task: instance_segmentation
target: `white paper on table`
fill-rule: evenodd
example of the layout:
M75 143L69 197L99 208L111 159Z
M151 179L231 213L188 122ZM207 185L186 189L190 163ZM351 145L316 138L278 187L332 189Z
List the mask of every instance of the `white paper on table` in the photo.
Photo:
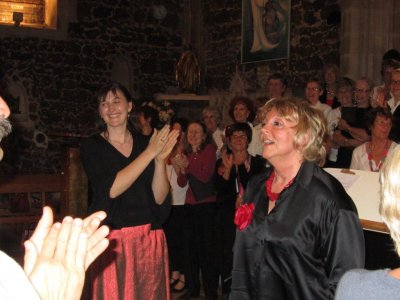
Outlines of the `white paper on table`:
M380 189L379 180L379 173L375 172L355 170L351 169L350 171L355 174L342 173L342 169L328 168L323 169L338 179L342 184L347 192L353 200L357 208L360 219L378 222L383 222L379 212L379 193Z
M356 181L360 179L360 178L361 177L354 172L351 172L355 174L351 174L342 172L342 169L330 168L325 168L325 172L326 171L338 179L345 189L348 193L348 191L353 185Z

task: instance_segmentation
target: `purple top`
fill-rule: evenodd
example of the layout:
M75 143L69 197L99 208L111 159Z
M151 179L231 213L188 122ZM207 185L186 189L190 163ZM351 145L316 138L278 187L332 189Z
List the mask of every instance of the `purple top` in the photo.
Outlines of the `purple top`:
M215 147L211 144L207 144L204 148L198 152L193 152L188 155L188 166L185 174L180 173L177 180L179 186L184 187L187 183L187 178L186 174L192 174L195 177L200 181L206 183L212 178L215 171L216 159L216 151ZM216 196L214 195L207 198L198 203L195 199L192 190L189 185L186 196L185 204L189 204L192 205L208 203L216 201Z

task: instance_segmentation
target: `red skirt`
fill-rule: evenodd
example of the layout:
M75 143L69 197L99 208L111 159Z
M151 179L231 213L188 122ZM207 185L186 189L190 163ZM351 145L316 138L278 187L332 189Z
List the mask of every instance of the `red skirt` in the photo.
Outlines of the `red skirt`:
M163 230L150 230L150 224L145 225L123 228L119 230L112 230L109 235L110 245L104 253L96 259L91 268L92 286L92 299L97 300L128 300L132 299L143 300L161 300L170 299L169 286L169 275L167 245Z

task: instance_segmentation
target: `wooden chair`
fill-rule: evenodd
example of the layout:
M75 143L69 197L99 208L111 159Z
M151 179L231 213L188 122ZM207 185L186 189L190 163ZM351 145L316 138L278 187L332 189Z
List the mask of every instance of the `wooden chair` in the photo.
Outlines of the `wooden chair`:
M36 223L40 217L42 212L41 208L45 205L52 206L56 219L62 219L66 214L81 217L86 214L87 206L87 179L80 163L79 153L79 149L75 148L68 148L62 162L62 172L53 174L19 175L0 177L0 224L25 223Z

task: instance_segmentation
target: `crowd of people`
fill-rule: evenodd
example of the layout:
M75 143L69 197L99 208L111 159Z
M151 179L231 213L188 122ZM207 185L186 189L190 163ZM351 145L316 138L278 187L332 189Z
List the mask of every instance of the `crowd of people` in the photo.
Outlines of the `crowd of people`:
M332 299L340 279L347 270L364 267L365 252L364 237L354 203L337 180L323 171L322 167L348 168L378 172L396 148L396 132L393 127L397 106L396 90L400 79L400 63L391 57L382 61L382 86L376 87L366 76L355 80L341 76L337 65L327 64L322 70L322 75L312 77L306 81L302 97L285 96L290 85L284 76L278 73L270 76L267 82L267 97L252 100L244 95L231 99L229 108L230 124L222 127L220 111L214 107L205 107L201 121L188 121L196 130L188 128L182 140L189 147L171 155L172 171L177 178L170 181L172 190L187 188L183 206L183 254L184 268L179 272L186 280L176 291L186 290L178 299L190 299L199 296L200 273L206 299L216 299L216 289L220 284L222 299ZM172 272L172 287L181 281Z
M81 148L82 162L90 183L91 196L90 215L85 221L68 217L60 224L54 225L47 207L35 233L26 244L25 279L26 291L44 299L41 288L40 260L55 258L42 257L40 253L55 255L57 259L74 259L81 264L70 268L79 274L74 293L64 287L64 293L81 294L87 268L84 297L88 299L171 299L171 293L179 293L179 300L199 297L202 288L207 299L218 299L218 286L224 299L333 299L340 280L347 271L364 268L365 248L363 234L355 205L338 180L324 171L323 167L349 168L377 172L384 168L381 177L383 186L381 211L396 241L397 237L395 226L400 218L398 214L389 215L389 206L400 200L391 174L399 169L391 154L400 156L397 145L400 139L400 57L386 57L382 63L382 85L375 87L366 76L355 80L340 76L339 69L334 63L325 65L320 76L311 77L305 83L303 97L286 96L289 85L284 76L278 73L270 76L267 82L267 97L254 102L246 96L235 97L230 101L229 114L232 123L222 126L220 111L214 107L205 107L201 120L174 119L160 129L157 110L144 106L136 109L129 91L119 83L111 83L102 87L97 96L99 114L103 122L100 132L83 141ZM369 274L356 270L345 275L339 289L338 299L348 299L353 285L357 287L360 278L367 281L383 275L398 279L399 270ZM71 258L68 251L72 248L58 250L57 235L71 240L78 249L75 254L83 257ZM51 238L53 243L51 252L43 250ZM10 114L2 112L4 120Z

